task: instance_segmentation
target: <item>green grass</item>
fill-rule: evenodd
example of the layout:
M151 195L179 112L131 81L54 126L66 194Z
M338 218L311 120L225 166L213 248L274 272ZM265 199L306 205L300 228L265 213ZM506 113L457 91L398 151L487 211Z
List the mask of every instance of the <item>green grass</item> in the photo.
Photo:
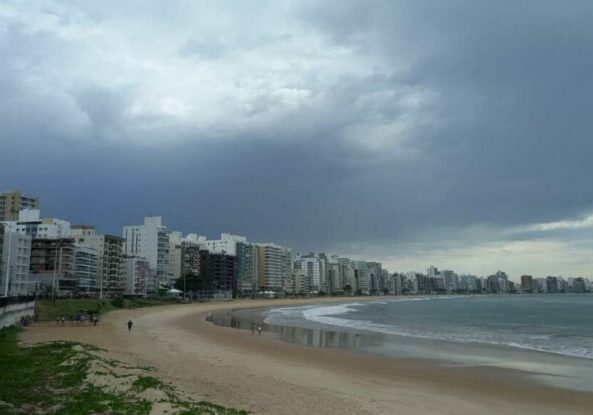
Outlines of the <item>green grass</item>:
M103 314L116 308L111 301L104 300L102 301L95 299L58 299L54 301L48 300L37 300L36 305L36 311L38 320L43 321L55 321L58 317L75 316L80 312L92 314Z
M162 299L117 299L109 300L87 299L57 299L54 301L41 299L36 301L36 307L37 319L40 321L56 321L56 318L72 316L74 317L81 312L89 314L104 314L110 311L122 308L127 309L163 305L183 303L181 299L174 299L164 298Z
M128 299L122 300L122 308L138 308L154 306L176 304L183 303L183 300L179 299L172 298L154 299L145 299L139 298L137 299Z
M91 414L142 415L150 413L153 403L139 395L148 389L158 389L164 391L167 397L165 401L175 410L171 414L198 415L243 415L247 412L227 408L207 402L196 402L179 397L174 388L166 385L160 380L152 376L138 376L129 389L125 390L101 388L88 379L89 374L104 376L111 376L110 385L117 377L136 376L125 370L144 370L139 368L130 368L116 361L104 359L97 356L98 349L70 342L55 342L21 349L17 344L19 328L11 327L0 330L0 414L15 415L39 413L48 414L91 415ZM91 372L91 363L100 362L104 370ZM115 374L116 369L120 375Z
M141 376L135 381L134 381L132 386L136 391L141 392L145 390L150 388L161 389L164 387L163 383L158 379L154 377L150 376Z

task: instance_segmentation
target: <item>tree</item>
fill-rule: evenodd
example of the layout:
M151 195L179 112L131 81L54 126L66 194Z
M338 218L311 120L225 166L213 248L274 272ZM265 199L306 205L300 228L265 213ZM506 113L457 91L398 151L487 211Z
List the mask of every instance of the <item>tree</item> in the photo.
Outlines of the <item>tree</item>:
M352 295L352 286L349 284L348 284L344 286L344 291L348 296Z
M182 291L189 292L201 291L205 289L203 279L200 275L190 272L177 279L175 283L175 288Z

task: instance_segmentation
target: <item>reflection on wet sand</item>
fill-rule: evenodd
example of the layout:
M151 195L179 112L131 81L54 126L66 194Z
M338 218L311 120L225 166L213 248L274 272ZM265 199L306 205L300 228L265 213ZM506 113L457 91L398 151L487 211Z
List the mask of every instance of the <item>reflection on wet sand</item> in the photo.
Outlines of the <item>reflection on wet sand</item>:
M325 348L333 348L356 349L360 350L379 343L380 335L364 334L352 332L341 332L318 328L307 328L275 325L264 323L260 311L248 310L212 314L207 320L217 325L239 329L250 330L252 324L261 325L264 331L275 334L281 340L295 344L305 346Z

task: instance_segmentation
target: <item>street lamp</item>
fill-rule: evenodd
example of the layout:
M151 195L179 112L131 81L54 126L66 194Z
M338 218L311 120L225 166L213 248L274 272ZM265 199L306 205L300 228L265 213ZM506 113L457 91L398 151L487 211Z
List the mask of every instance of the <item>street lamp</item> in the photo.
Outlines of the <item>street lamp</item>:
M56 275L58 259L58 245L59 247L59 252L60 270L61 272L62 250L62 242L61 240L57 240L56 242L54 259L53 270L52 292L52 301L56 302L55 301L56 287Z

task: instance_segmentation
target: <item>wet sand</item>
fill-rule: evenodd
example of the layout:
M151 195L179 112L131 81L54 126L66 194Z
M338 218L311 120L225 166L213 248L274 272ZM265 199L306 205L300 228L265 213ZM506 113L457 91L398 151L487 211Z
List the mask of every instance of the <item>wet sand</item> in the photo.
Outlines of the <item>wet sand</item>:
M68 340L84 342L106 349L106 355L137 366L153 366L162 379L172 383L189 396L261 414L540 414L590 414L593 407L593 394L553 388L528 382L515 371L486 368L446 368L429 361L369 356L336 349L317 349L288 344L267 335L253 336L247 331L215 326L204 320L210 313L239 308L279 306L316 302L314 300L249 300L229 302L155 307L110 312L98 327L30 327L23 332L22 340L24 344L53 340ZM130 318L135 322L132 332L128 333L126 323Z

